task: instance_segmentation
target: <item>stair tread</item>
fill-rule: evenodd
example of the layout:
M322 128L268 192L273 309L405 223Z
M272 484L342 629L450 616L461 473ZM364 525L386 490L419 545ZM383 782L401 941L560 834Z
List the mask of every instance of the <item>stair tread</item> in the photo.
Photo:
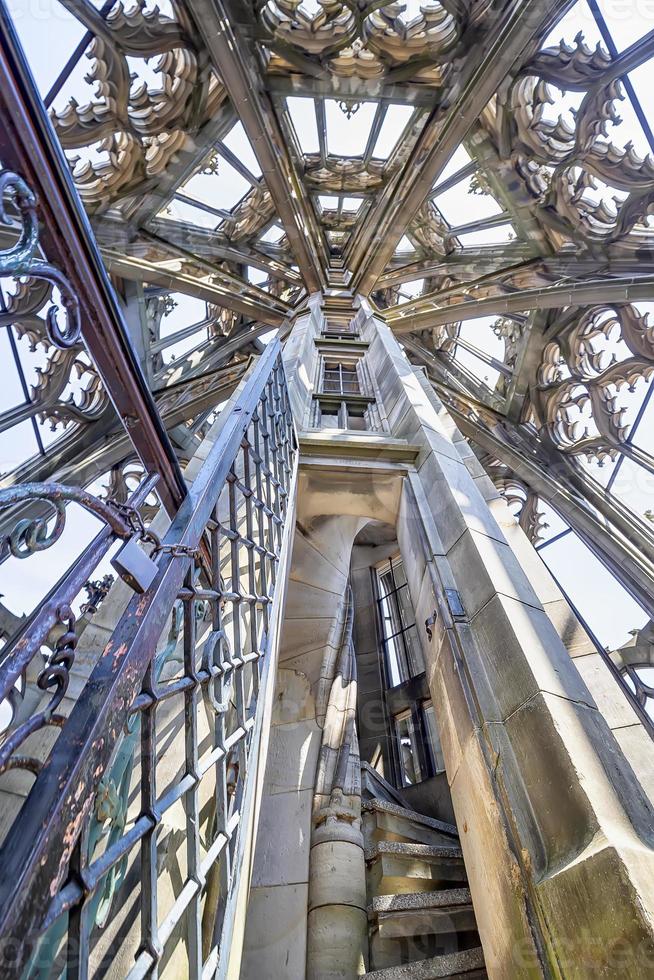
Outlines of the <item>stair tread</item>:
M401 805L377 799L372 799L362 803L362 809L369 812L374 811L379 811L388 813L401 818L406 819L413 823L418 823L430 828L450 835L458 839L459 835L456 826L419 813Z
M477 948L456 952L370 972L363 975L366 980L434 980L462 975L474 971L484 970L484 958L482 948Z
M428 892L383 895L375 896L372 903L368 908L369 915L427 909L444 908L454 906L472 906L471 894L469 888L452 888Z
M383 854L391 854L402 857L429 859L433 857L454 858L462 858L462 849L456 845L432 845L407 842L381 840L373 843L365 849L365 859L369 861Z

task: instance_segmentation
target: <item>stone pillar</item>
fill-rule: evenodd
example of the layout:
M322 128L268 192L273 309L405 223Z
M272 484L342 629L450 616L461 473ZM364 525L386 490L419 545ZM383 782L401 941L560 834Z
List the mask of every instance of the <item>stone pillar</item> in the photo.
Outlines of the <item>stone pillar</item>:
M355 723L357 700L356 663L352 639L354 612L352 590L348 584L342 598L336 623L337 643L335 660L331 655L325 658L322 688L317 707L323 730L314 789L310 861L307 951L307 980L345 980L364 972L368 946L364 846L361 824L361 785L358 741Z
M307 493L306 478L301 475L298 518L281 643L269 752L247 919L242 979L273 980L288 976L298 980L307 975L319 976L307 965L308 909L334 905L334 893L322 872L335 843L340 858L344 840L326 830L322 840L312 837L315 787L322 753L325 722L342 639L342 601L347 585L352 542L363 522L356 516L313 517L308 511L312 497ZM321 946L325 946L324 916L314 916L313 936L322 935ZM326 931L331 935L339 920L342 932L346 916L336 909ZM357 848L359 865L363 867L362 841ZM332 727L336 730L338 719L332 719Z
M307 954L307 980L351 980L365 972L368 944L365 867L361 827L356 828L339 816L341 802L336 796L332 803L333 817L315 830L311 846Z
M654 968L654 809L543 606L549 596L537 593L458 450L456 428L421 372L413 370L387 326L369 317L370 365L378 381L393 435L420 446L415 470L405 483L397 530L419 626L436 610L438 614L431 643L421 629L430 686L438 720L450 787L489 975L496 978L617 976L650 977Z

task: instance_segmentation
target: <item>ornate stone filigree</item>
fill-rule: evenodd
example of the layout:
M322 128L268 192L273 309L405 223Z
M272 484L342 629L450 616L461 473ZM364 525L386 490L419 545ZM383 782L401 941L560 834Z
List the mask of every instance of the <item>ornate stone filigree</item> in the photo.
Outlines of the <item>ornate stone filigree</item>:
M492 329L496 336L504 341L504 363L511 367L515 365L516 360L521 344L524 332L524 323L509 317L499 317L492 325Z
M291 69L298 55L308 59L329 75L364 80L381 79L400 66L407 77L424 84L438 84L443 78L443 65L457 48L474 5L467 2L451 1L425 3L417 17L408 20L405 14L406 6L401 3L380 4L377 0L321 0L320 9L313 15L304 8L300 0L267 0L259 6L264 32L263 38L270 52L269 71L279 73ZM475 18L482 18L487 3L476 4Z
M540 503L538 496L531 488L527 486L506 468L499 465L489 466L489 474L499 492L505 499L510 510L533 545L537 545L543 538L545 531L549 526L539 507Z
M239 204L234 209L230 218L226 219L221 226L221 231L229 241L237 242L258 235L270 222L275 216L275 209L269 192L263 181L259 186L252 188Z
M622 147L615 143L615 127L620 125L619 103L625 99L622 83L615 77L610 56L600 47L591 52L578 34L574 49L563 42L557 47L542 51L526 65L508 90L504 103L509 144L517 162L517 168L530 192L545 204L540 214L545 223L571 240L592 246L596 243L637 242L647 237L646 218L654 209L654 160L649 154L642 159L630 140ZM571 91L584 93L579 108L552 118L551 107L560 105L560 95Z
M638 382L650 379L654 374L654 329L647 314L641 314L633 305L594 307L575 317L568 314L556 340L545 345L537 377L537 386L532 389L532 403L539 427L560 450L601 460L614 457L624 444L630 429L624 418L628 408L622 395L624 388L633 393Z
M103 20L89 4L79 5L75 13L93 36L85 55L93 63L86 80L95 86L92 97L84 106L71 98L65 107L51 112L52 121L63 146L68 150L94 147L101 158L94 159L95 154L71 156L75 180L82 199L90 211L98 211L128 195L147 180L153 180L187 144L206 116L211 82L217 86L209 70L206 56L191 39L195 33L183 4L174 2L175 18L167 17L156 8L147 11L142 3L127 10L118 3ZM145 61L157 58L153 68L160 82L155 87L134 72L134 59L143 59L144 73L147 77Z
M454 251L454 243L447 224L428 200L420 208L410 224L410 235L431 255L444 256Z

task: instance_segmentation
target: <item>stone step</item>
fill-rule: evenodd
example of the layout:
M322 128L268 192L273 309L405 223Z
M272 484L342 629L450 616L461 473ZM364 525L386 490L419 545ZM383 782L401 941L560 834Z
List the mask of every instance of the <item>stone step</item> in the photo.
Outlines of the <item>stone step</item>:
M431 845L382 840L373 843L366 849L365 854L368 870L368 894L373 896L402 894L435 891L462 883L468 884L461 849L456 846Z
M441 935L418 933L414 935L400 936L393 938L384 937L374 930L370 938L370 970L380 970L454 954L481 946L478 932L474 929L461 933L445 933Z
M389 801L374 799L363 803L363 821L365 839L371 843L381 840L389 840L430 844L451 844L459 839L457 828L453 825L428 817Z
M374 970L363 975L366 980L460 980L473 980L473 978L483 978L487 976L484 966L484 959L481 947L476 947L387 968L379 970Z
M372 923L376 923L377 934L384 939L476 932L476 924L470 891L466 888L451 888L436 891L376 896L368 909L368 916Z

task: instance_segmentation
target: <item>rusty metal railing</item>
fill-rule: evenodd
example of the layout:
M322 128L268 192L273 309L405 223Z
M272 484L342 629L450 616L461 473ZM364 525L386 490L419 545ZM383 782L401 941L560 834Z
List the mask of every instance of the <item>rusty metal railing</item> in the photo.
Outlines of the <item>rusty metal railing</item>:
M83 978L92 975L158 976L168 964L177 974L197 977L224 974L247 837L252 834L254 781L262 762L260 747L270 708L275 656L292 534L297 448L278 340L270 344L220 415L188 472L193 484L156 548L154 581L131 599L68 716L57 720L58 734L44 765L31 767L18 747L0 759L5 773L24 767L36 778L0 849L0 976ZM74 664L75 644L67 637L69 655L57 659L56 676L65 684ZM3 649L0 675L9 690L13 650ZM135 538L142 534L138 521L128 522ZM24 644L19 668L29 658ZM118 524L109 534L124 537Z

